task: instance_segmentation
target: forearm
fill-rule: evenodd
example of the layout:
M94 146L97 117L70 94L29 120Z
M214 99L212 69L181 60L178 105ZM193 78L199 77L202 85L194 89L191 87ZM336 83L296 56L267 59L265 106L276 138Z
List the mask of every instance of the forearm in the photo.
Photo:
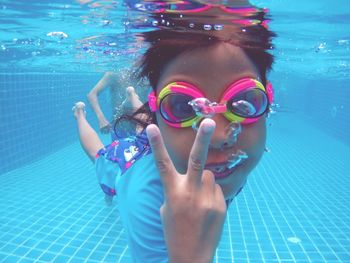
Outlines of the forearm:
M99 121L106 119L103 112L102 111L100 107L97 95L95 92L91 92L87 94L87 96L88 100Z

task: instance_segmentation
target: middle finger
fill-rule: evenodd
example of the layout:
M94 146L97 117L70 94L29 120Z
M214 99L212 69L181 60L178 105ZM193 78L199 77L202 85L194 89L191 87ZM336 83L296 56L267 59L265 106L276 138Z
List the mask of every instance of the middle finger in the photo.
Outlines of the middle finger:
M193 145L190 154L188 164L187 174L188 176L188 180L193 183L199 185L201 182L201 178L206 161L207 157L208 149L210 143L211 137L215 128L215 122L211 119L204 119L201 123L199 128Z

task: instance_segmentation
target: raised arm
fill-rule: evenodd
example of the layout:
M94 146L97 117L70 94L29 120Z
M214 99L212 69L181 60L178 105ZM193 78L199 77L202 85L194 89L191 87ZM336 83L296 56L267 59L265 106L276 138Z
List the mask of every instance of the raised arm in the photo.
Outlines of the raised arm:
M106 72L102 78L99 81L92 89L87 95L88 100L96 115L98 119L100 131L104 133L108 133L110 131L111 127L110 123L109 122L106 118L100 106L98 98L99 94L106 88L110 86L113 81L118 81L116 80L116 76L114 73L110 72Z

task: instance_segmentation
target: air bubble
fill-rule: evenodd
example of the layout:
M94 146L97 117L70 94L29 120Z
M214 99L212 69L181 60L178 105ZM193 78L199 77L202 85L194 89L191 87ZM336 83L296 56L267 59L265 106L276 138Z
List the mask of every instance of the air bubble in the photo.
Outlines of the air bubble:
M341 39L336 42L340 45L349 45L349 40L343 39Z
M223 30L224 26L222 25L214 25L214 29L218 31L219 31Z
M327 53L331 51L328 49L327 48L327 43L325 42L321 42L323 43L318 44L316 48L315 46L315 52L318 53Z
M241 133L242 129L241 124L238 122L231 122L226 128L227 139L229 144L235 143L237 140L238 135Z
M109 20L103 20L102 23L103 26L106 26L111 24L111 21Z
M51 37L56 37L62 40L63 39L68 37L69 36L65 33L61 31L52 31L54 32L50 32L45 35Z
M193 23L189 23L189 27L192 28L194 28L195 24Z
M238 150L237 152L233 154L229 157L227 166L230 170L231 169L240 164L243 160L248 158L248 155L244 152L242 150Z
M203 29L207 31L211 30L212 28L212 26L208 24L207 24L203 26Z

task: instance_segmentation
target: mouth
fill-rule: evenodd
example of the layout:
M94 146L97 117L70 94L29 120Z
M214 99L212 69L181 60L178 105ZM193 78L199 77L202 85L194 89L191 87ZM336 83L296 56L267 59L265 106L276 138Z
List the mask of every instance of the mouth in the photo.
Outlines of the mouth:
M246 153L242 151L239 150L236 154L232 154L228 160L227 162L219 163L212 163L205 165L205 169L209 170L214 173L215 179L222 179L227 177L234 173L245 161L248 157Z
M209 164L205 166L205 169L210 170L214 175L216 180L217 179L222 179L227 177L234 173L241 165L244 162L241 162L230 168L229 163L217 164Z

